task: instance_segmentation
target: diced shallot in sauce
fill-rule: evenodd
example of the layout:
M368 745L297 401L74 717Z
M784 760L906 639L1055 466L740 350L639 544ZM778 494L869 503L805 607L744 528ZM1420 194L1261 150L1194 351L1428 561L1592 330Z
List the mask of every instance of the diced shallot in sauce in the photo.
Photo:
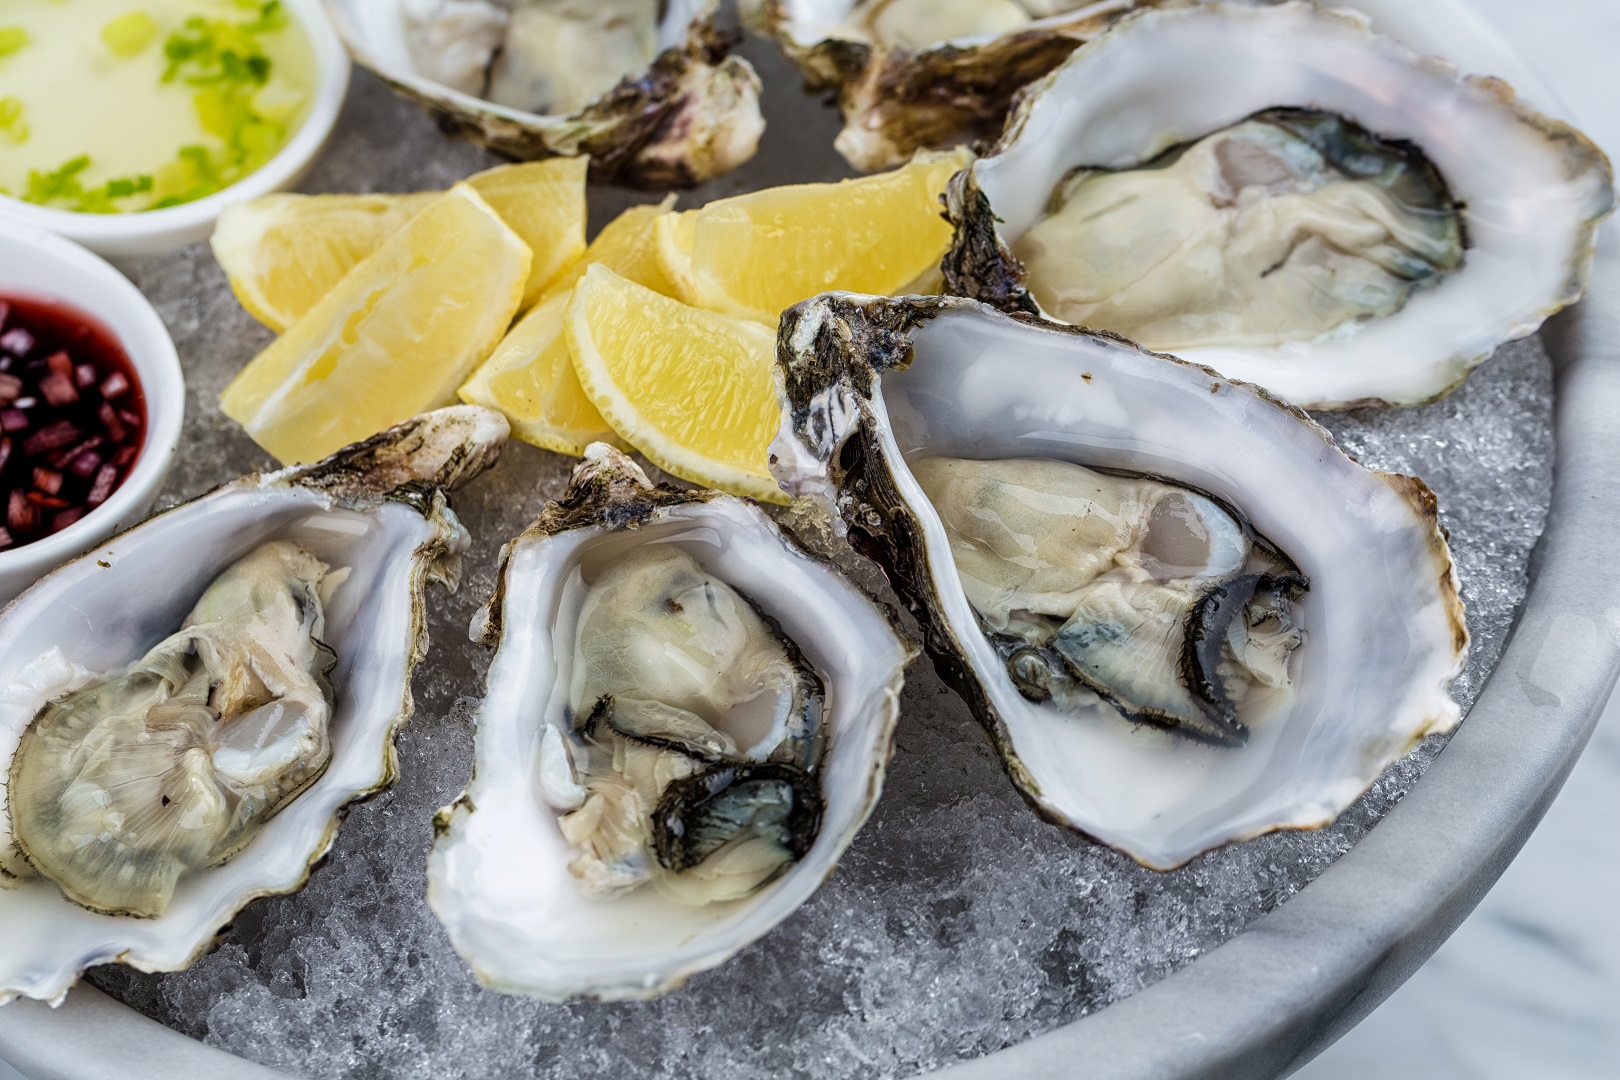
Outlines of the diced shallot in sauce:
M93 318L65 304L14 296L0 298L0 539L0 551L28 543L68 527L108 499L127 476L141 450L147 421L144 395L125 352L110 331Z

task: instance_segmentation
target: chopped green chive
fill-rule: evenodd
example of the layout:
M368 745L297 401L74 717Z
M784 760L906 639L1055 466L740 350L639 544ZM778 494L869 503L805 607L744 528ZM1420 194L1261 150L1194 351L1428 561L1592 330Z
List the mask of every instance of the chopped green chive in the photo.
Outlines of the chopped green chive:
M153 189L153 176L145 175L113 179L98 187L88 188L83 186L80 176L91 164L89 155L79 155L50 172L30 171L27 191L23 197L26 201L85 213L115 213L121 210L114 201L149 192Z
M194 88L193 103L202 130L219 141L219 146L192 145L180 148L175 159L152 173L111 179L96 187L85 187L82 175L92 165L89 155L81 155L48 172L30 170L27 191L20 197L30 202L89 213L110 213L136 208L117 205L119 201L146 195L149 210L191 202L222 190L267 163L286 141L288 121L304 95L288 96L285 87L272 88L260 107L260 96L270 82L273 66L258 37L284 29L289 20L280 0L235 0L234 6L252 16L240 22L216 18L190 17L163 41L163 84L178 82ZM131 57L145 50L159 34L157 24L145 12L137 11L109 20L101 30L102 41L115 56ZM20 100L0 97L0 133L19 143L28 136ZM20 28L0 28L0 59L28 44L28 35Z
M0 27L0 60L18 52L30 43L30 36L24 28L18 26Z
M21 144L27 140L30 133L29 128L24 119L24 106L20 99L13 96L0 97L0 130L12 143Z
M101 33L102 40L113 54L121 58L133 57L146 49L156 37L159 29L157 24L146 12L136 11L109 20L103 27Z

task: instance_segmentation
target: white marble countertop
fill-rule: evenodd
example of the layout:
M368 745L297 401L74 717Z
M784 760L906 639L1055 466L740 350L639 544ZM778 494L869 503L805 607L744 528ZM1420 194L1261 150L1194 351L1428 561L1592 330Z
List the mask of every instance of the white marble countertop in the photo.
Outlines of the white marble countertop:
M1613 825L1620 819L1620 697L1612 699L1583 756L1554 805L1512 866L1471 916L1422 969L1355 1030L1294 1076L1300 1080L1365 1080L1370 1077L1421 1077L1425 1080L1610 1080L1620 1074L1620 908L1614 903L1620 880L1620 836Z

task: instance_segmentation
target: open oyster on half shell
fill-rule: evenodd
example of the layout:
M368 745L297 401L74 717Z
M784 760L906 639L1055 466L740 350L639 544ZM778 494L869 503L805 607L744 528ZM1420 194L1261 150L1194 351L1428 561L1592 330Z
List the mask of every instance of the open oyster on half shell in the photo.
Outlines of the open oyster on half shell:
M1107 28L1129 11L1158 1L1154 0L744 0L745 17L755 30L773 38L804 74L808 90L835 92L845 125L834 144L856 169L875 171L900 166L921 149L943 149L974 140L993 138L1000 130L1017 91L1056 68L1080 43Z
M1217 845L1271 831L1326 825L1423 736L1452 728L1460 714L1446 689L1462 668L1468 640L1454 572L1432 494L1419 480L1360 467L1313 421L1254 387L1106 335L1063 327L958 298L879 299L835 292L785 312L777 351L784 424L771 449L773 471L788 493L815 498L837 515L855 549L878 563L921 622L936 666L983 723L1015 784L1040 812L1159 869L1170 869Z
M326 0L337 27L353 57L400 93L432 111L446 131L464 135L517 159L589 155L592 179L655 189L695 184L732 170L753 156L764 126L758 103L761 82L746 60L728 54L736 37L716 27L717 0Z
M424 590L430 581L454 587L468 537L448 505L446 492L493 464L508 433L500 414L465 405L425 414L315 464L245 477L154 517L47 576L0 612L0 1002L22 995L59 1003L85 967L117 960L146 971L179 970L194 961L241 908L260 897L297 891L331 845L344 808L396 779L394 737L412 712L410 673L426 649Z
M943 268L949 292L1125 336L1266 387L1292 404L1317 409L1425 402L1446 393L1501 344L1526 335L1584 293L1598 224L1614 206L1613 175L1606 157L1578 131L1531 110L1501 81L1468 76L1372 31L1365 17L1296 0L1276 6L1212 3L1137 12L1091 41L1025 94L995 149L953 180L948 203L956 234Z
M654 486L630 459L605 444L591 445L564 495L503 551L499 586L473 633L497 647L477 721L475 776L462 798L441 813L429 862L429 903L482 983L494 989L552 999L653 997L722 962L792 913L819 886L872 811L890 755L904 668L915 655L879 609L828 563L806 553L754 503L715 492Z

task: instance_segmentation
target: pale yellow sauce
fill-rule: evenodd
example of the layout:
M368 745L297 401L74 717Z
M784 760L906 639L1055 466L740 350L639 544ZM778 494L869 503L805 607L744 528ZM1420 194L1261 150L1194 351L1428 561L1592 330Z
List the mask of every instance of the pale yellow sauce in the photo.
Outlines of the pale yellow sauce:
M0 0L0 31L17 26L27 33L30 43L0 59L0 101L10 97L21 103L26 136L20 143L13 132L0 131L0 188L19 197L27 190L30 171L49 172L83 154L92 160L78 178L89 189L115 178L156 174L186 146L203 145L218 150L223 142L203 129L194 100L198 89L179 78L165 85L165 42L192 16L243 22L252 20L259 10L230 0ZM272 62L268 83L254 94L257 111L284 122L289 140L307 115L316 82L315 59L310 39L289 10L286 27L257 39ZM103 39L102 30L112 19L141 11L156 24L156 34L133 56L118 57ZM137 196L121 204L124 209L142 209L153 200Z

